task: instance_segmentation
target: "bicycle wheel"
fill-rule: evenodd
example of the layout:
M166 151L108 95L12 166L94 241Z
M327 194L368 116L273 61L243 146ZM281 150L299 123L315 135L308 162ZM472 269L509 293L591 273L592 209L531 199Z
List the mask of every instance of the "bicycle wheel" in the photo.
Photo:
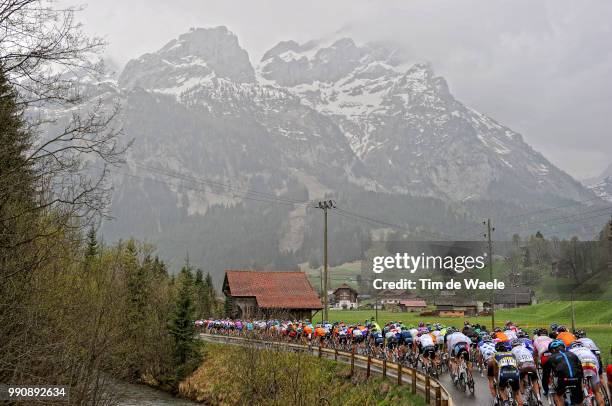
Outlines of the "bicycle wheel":
M471 395L474 395L475 391L475 383L473 377L470 375L468 378L467 386L469 390Z
M459 389L463 392L465 392L466 391L467 383L465 375L466 374L462 372L459 377L458 381Z

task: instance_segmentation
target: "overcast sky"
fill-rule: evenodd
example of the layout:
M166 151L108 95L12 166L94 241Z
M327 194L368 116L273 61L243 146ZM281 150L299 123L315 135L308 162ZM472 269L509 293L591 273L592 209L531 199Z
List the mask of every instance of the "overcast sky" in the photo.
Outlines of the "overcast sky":
M255 64L264 52L281 40L293 39L300 42L333 36L350 36L358 42L393 40L405 48L411 61L431 61L436 73L446 78L456 98L523 134L526 141L557 165L579 179L597 175L612 162L612 1L518 0L441 1L431 0L366 1L356 0L293 1L283 0L266 1L140 0L92 0L79 15L88 33L100 35L108 41L107 54L121 66L130 59L156 50L171 39L193 27L225 25L235 33ZM82 4L67 0L60 0L64 4Z

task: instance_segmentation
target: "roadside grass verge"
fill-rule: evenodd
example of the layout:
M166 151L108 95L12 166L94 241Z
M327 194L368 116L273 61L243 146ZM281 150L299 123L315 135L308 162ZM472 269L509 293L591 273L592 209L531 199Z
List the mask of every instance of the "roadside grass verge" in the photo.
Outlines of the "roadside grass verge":
M425 405L424 398L410 394L410 386L397 386L390 381L377 378L366 379L362 371L350 377L350 367L339 363L302 354L207 343L204 347L204 360L199 368L179 385L179 396L212 405L284 405L288 404L299 405L325 404L336 405L358 404L363 405Z

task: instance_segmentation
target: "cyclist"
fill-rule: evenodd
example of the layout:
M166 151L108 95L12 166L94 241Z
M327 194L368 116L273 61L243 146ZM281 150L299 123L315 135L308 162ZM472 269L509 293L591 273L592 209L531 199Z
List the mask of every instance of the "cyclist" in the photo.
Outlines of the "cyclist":
M426 369L430 366L432 361L435 361L436 357L436 349L435 344L432 337L429 333L419 332L416 341L418 345L419 351L422 357L423 364Z
M569 332L565 326L559 326L557 329L557 336L556 338L564 342L565 346L567 347L576 340L576 338L573 334Z
M590 349L596 356L598 360L600 367L599 374L601 377L603 374L603 365L601 357L601 352L599 348L592 339L588 338L584 330L578 330L575 334L577 341L581 342L584 346Z
M470 376L472 375L472 366L469 357L469 343L472 341L466 335L453 329L451 333L447 337L446 341L447 345L447 350L449 353L449 358L451 362L451 368L454 378L455 384L458 379L457 372L459 365L459 360L461 357L465 360Z
M495 353L496 351L495 344L489 335L485 335L479 343L478 346L478 364L483 366L483 369L481 371L481 377L484 373L484 366L488 366L489 362ZM489 383L492 389L492 380L493 376L490 376L491 379Z
M545 396L547 396L549 391L549 380L553 374L556 379L554 401L557 406L564 406L565 402L564 397L566 389L570 389L572 404L580 404L583 400L582 381L583 375L581 362L577 355L571 352L565 352L565 344L560 340L555 339L549 344L548 351L551 354L543 365L543 369L542 384Z
M507 336L504 332L502 332L501 328L497 327L494 330L493 338L497 339L502 342L508 342L509 340Z
M583 375L586 378L590 377L591 379L593 389L598 405L605 405L604 400L600 389L601 383L599 375L600 365L596 356L588 347L584 346L582 342L576 341L569 345L569 351L577 355L582 365Z
M550 326L550 330L549 337L552 339L556 339L557 337L557 328L560 326L556 323L551 323Z
M434 329L431 334L434 336L434 343L436 346L438 351L441 351L443 347L444 340L444 336L441 331L440 325L436 324L435 326L434 324Z
M404 326L402 326L401 329L400 336L400 340L404 345L408 346L412 346L413 337L409 330Z
M525 378L529 379L538 402L542 402L539 395L540 391L536 366L534 358L530 350L522 343L520 339L516 339L511 342L512 349L511 352L515 357L517 362L520 375L520 382L521 394L524 394L525 390Z
M524 346L533 354L534 352L534 347L533 342L529 337L527 333L521 330L517 333L518 340L522 343L521 344Z
M510 324L511 325L507 325L506 329L503 332L507 338L508 341L510 341L514 340L518 338L516 331L516 327L514 325ZM507 322L510 323L512 322Z
M490 359L488 363L487 374L489 382L489 387L493 397L497 400L498 393L495 387L494 379L497 378L497 386L499 390L499 395L502 401L508 400L505 389L510 385L513 391L514 399L519 406L522 406L522 400L520 392L520 377L517 360L513 354L509 351L508 344L500 341L496 343L495 348L496 351Z
M548 354L549 356L548 348L549 344L554 340L548 336L548 331L544 328L537 330L533 340L534 354L534 358L537 365L543 365L546 361Z

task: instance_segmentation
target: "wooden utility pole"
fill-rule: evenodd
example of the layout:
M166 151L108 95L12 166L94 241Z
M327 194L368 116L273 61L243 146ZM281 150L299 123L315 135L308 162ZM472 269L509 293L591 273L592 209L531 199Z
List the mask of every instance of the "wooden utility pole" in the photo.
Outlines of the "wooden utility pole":
M492 227L490 218L483 222L487 227L487 231L485 235L487 239L488 245L489 266L490 276L490 281L493 282L493 254L492 233L495 229ZM492 325L490 330L493 331L495 327L495 315L494 290L491 290L490 300L491 310L491 321Z
M332 200L319 202L317 207L323 210L324 216L324 250L323 281L323 293L322 291L323 299L323 319L328 322L328 210L336 207Z
M612 217L608 224L608 238L609 244L608 257L608 270L612 272Z

